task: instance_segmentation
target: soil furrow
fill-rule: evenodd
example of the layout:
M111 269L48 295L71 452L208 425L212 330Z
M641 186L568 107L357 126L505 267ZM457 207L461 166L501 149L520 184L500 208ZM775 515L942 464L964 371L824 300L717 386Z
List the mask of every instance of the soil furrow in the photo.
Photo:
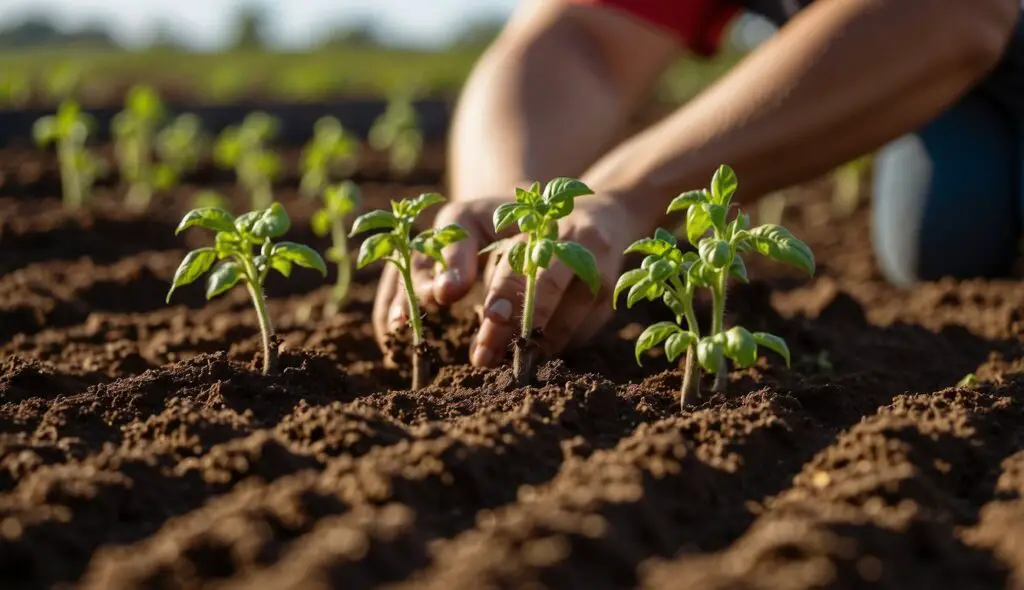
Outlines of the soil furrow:
M935 587L977 588L1002 586L1005 569L989 551L967 545L957 527L977 522L980 508L995 495L1000 462L1020 444L1012 434L1024 416L1018 386L988 392L949 390L937 395L903 396L840 436L836 443L818 454L794 480L794 487L767 504L767 510L747 533L725 552L707 556L684 556L669 562L654 561L645 566L645 587L661 588L670 582L677 588L732 588L749 582L755 588L801 588L830 586Z

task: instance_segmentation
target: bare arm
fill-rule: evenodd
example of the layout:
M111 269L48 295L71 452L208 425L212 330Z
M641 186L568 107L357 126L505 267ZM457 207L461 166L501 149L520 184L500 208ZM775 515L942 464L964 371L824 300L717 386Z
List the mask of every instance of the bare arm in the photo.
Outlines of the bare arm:
M806 180L924 124L954 102L998 62L1020 13L1019 0L977 0L968 4L941 0L819 0L709 89L665 121L621 145L587 172L586 179L602 190L616 192L641 209L652 225L658 222L669 199L682 190L703 186L716 166L724 162L735 168L743 183L742 196L748 198Z
M491 195L509 196L515 183L580 174L613 145L634 109L678 50L670 34L646 26L621 13L565 4L549 0L531 0L520 10L475 67L463 91L454 118L450 144L451 187L454 200Z

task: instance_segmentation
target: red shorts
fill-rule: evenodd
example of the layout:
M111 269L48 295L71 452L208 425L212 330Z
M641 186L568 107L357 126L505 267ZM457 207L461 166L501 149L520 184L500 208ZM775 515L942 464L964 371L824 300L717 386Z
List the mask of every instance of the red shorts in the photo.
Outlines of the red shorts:
M622 10L650 23L668 30L672 33L688 48L698 54L706 56L713 54L718 48L725 28L734 16L740 12L741 8L737 3L726 0L567 0L571 3L608 7Z

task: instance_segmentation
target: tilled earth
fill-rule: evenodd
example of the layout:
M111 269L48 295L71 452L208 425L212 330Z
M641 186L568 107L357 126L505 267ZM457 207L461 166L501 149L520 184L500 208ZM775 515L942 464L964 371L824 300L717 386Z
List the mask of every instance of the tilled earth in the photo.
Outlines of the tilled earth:
M904 292L882 282L871 251L866 210L837 218L821 185L792 192L784 223L813 247L820 265L816 279L800 279L768 264L751 265L752 285L735 287L727 321L785 336L795 354L791 372L774 355L731 375L731 392L680 416L677 400L679 375L655 354L638 367L632 357L633 338L662 311L646 306L618 316L591 346L543 363L536 388L512 389L507 369L475 370L464 364L476 319L472 304L429 314L428 329L444 363L433 386L417 393L403 390L410 375L386 362L374 341L369 319L378 267L359 273L351 302L341 314L324 317L330 282L307 270L268 284L271 312L284 345L281 374L265 378L255 371L259 347L255 316L242 289L206 304L199 286L184 288L165 306L168 281L185 250L203 243L202 231L173 236L194 185L162 198L148 216L134 216L119 207L117 187L103 187L92 214L61 211L52 166L15 153L6 162L0 196L0 583L3 588L631 588L1024 588L1024 379L1019 378L1024 291L1016 280L932 283ZM359 177L373 207L438 185L442 168L436 163L402 184L370 172ZM288 239L326 246L306 229L315 204L281 190L294 223ZM954 385L972 371L983 381L966 389Z

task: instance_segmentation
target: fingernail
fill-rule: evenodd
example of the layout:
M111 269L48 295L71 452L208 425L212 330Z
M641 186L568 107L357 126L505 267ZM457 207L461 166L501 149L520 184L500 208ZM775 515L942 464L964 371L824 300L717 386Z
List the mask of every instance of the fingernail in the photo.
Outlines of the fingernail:
M504 323L506 323L510 320L512 312L512 305L510 301L506 299L498 299L490 304L486 311L485 316L490 319Z
M458 269L452 268L438 275L435 281L436 288L442 290L454 288L458 286L460 282L460 277Z
M489 347L480 345L476 347L471 356L471 361L474 366L483 367L490 366L495 356L493 352Z

